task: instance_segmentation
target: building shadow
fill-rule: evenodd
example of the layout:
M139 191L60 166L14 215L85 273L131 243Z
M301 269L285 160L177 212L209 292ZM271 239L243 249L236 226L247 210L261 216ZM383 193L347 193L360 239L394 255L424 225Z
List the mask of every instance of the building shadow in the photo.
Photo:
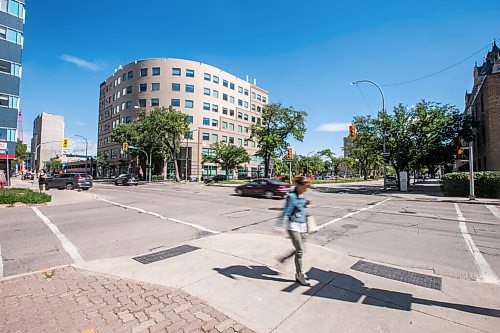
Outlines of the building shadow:
M422 298L415 297L411 294L382 289L366 287L362 281L350 275L331 271L327 271L316 268L311 268L306 274L309 280L313 282L311 287L304 287L292 280L288 279L279 278L279 273L265 266L250 266L237 265L224 268L214 268L215 271L229 278L234 279L239 276L255 279L270 280L289 284L282 289L282 292L292 292L297 289L308 288L301 294L313 297L317 297L353 303L359 303L369 306L383 307L401 311L410 311L413 304L419 304L452 309L463 312L492 317L500 318L500 310L492 308L474 306L465 304L445 302Z

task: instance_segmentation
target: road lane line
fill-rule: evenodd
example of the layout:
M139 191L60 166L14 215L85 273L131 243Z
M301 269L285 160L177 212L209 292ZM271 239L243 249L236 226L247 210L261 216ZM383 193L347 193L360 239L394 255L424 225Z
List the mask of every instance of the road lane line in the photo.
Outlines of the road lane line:
M471 236L468 232L464 217L457 203L454 203L455 208L458 218L461 233L469 250L473 256L475 263L479 270L480 275L479 279L483 282L499 284L500 282L498 278L475 244Z
M3 276L3 260L1 250L1 244L0 247L0 278L4 277Z
M356 211L352 212L350 212L341 217L337 218L325 223L318 226L318 230L322 229L328 226L346 218L350 217L362 212L366 211L384 203L392 199L393 198L388 198L386 199L381 201L376 203L376 204L364 207Z
M498 210L498 208L492 205L485 205L485 207L491 211L491 213L499 219L500 219L500 210Z
M67 239L65 235L61 233L57 226L51 222L49 218L42 213L39 209L35 207L31 207L35 213L49 228L58 239L61 243L63 247L73 260L76 263L80 263L85 261L80 254L76 246Z
M176 223L181 224L204 231L209 233L216 234L220 234L221 232L209 229L197 224L187 222L172 218L168 217L165 217L160 214L153 212L147 211L141 208L134 207L122 204L105 199L99 199L110 204L117 206L138 211L164 220L168 220Z

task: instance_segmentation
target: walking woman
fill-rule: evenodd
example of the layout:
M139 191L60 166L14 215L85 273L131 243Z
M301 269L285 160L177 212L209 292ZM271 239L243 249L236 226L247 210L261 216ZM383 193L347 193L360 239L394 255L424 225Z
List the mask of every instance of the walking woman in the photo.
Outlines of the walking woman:
M305 286L310 286L310 284L305 277L302 270L302 263L304 251L304 245L305 235L307 232L307 221L306 206L311 202L304 197L304 194L310 186L310 181L303 176L299 176L295 178L296 185L293 191L291 191L287 197L286 205L282 215L278 222L282 227L286 229L292 241L295 250L289 254L280 258L279 261L283 263L288 259L295 255L295 261L296 273L295 278L298 283Z

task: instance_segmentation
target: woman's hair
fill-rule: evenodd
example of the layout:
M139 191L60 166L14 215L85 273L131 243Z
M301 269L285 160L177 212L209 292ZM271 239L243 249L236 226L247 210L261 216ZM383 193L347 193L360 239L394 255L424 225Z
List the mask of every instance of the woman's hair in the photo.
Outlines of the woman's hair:
M306 177L302 176L297 176L294 178L294 182L298 184L296 185L306 185L304 184L309 183L309 181Z

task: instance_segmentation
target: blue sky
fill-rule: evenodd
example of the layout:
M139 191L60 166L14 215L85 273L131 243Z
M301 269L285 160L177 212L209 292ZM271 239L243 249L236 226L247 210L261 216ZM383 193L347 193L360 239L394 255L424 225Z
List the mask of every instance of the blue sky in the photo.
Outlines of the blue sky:
M353 80L369 79L382 85L386 99L386 107L390 112L397 103L412 105L422 99L455 105L462 111L465 90L471 90L474 61L481 63L488 49L444 73L410 84L395 86L386 85L424 76L449 66L471 55L500 37L500 2L450 1L259 1L245 2L241 1L109 0L58 0L42 1L32 0L27 2L21 95L25 140L31 135L33 119L42 111L65 115L67 137L71 137L78 152L84 147L73 135L78 134L88 138L94 150L97 137L97 124L99 84L113 72L114 68L137 59L161 57L182 58L199 61L215 66L243 78L247 75L257 78L257 84L270 92L270 101L308 111L307 132L303 143L293 143L296 152L303 154L327 148L341 155L342 137L347 134L347 125L355 115L375 114L382 107L378 90L368 84L358 87L348 85ZM319 131L326 123L331 131Z

